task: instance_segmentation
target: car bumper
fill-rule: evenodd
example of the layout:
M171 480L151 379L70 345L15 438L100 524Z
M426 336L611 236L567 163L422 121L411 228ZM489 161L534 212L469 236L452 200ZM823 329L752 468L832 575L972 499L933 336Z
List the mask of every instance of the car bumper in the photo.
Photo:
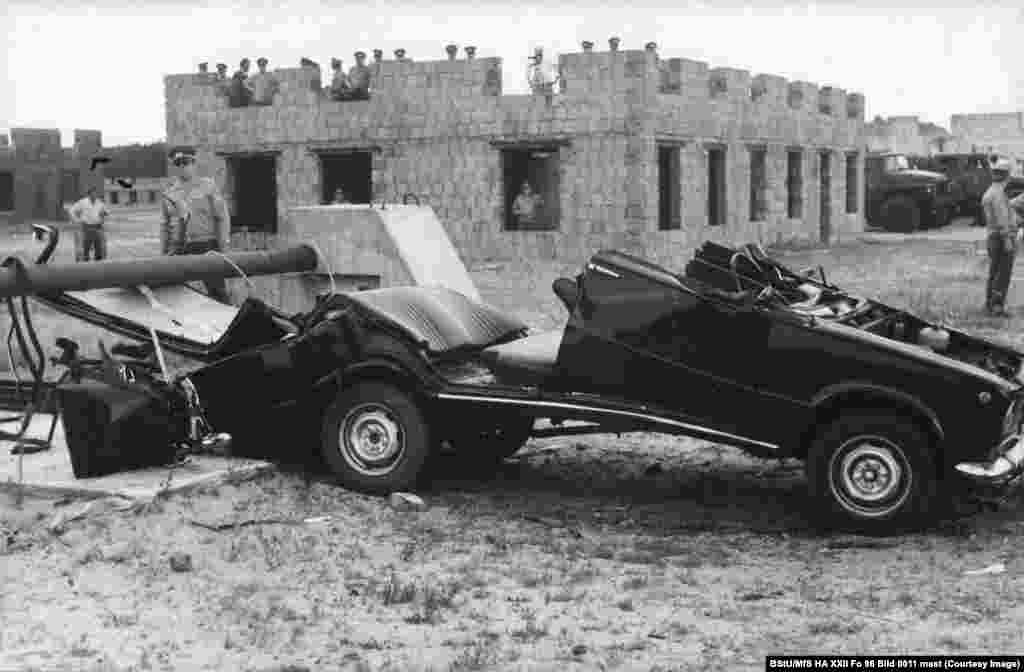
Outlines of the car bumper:
M962 474L982 482L993 484L1004 483L1024 472L1024 436L1016 435L1004 441L1005 445L1000 447L999 454L991 462L962 462L955 465L955 469Z

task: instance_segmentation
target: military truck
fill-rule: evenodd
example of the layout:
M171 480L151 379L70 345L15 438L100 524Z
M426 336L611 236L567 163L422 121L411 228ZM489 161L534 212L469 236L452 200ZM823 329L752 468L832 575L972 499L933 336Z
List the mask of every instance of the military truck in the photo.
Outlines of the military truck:
M975 226L985 226L984 213L981 208L981 198L991 183L991 159L993 155L975 152L976 153L941 153L925 157L917 157L912 161L917 168L941 173L950 179L955 202L955 214L973 217ZM1010 177L1007 186L1007 193L1012 196L1024 190L1024 178Z
M955 202L950 180L940 173L912 168L908 156L901 153L872 153L866 156L866 218L869 224L889 231L912 232L924 228L942 227L950 222Z

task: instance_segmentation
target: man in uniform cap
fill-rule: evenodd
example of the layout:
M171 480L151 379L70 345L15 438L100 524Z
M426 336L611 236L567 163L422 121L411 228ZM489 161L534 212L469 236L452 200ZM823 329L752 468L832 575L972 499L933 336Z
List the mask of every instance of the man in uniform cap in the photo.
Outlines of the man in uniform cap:
M226 204L215 182L209 178L197 176L195 172L195 147L177 146L170 150L169 157L175 168L177 175L171 185L163 194L161 240L161 253L167 255L198 254L227 249L230 232L230 215ZM225 303L230 303L224 279L204 281L210 297Z
M229 89L229 105L233 107L249 106L252 98L252 92L249 85L248 78L248 74L251 63L248 58L243 58L240 63L239 68L233 75Z
M1007 159L999 158L992 166L992 183L983 195L981 203L985 218L988 233L987 240L987 249L990 260L989 276L987 280L985 310L990 314L1003 317L1007 316L1005 305L1017 247L1020 229L1015 211L1024 217L1024 194L1018 196L1011 201L1005 193L1006 182L1010 171L1010 163Z
M222 81L227 79L227 71L228 67L227 64L222 63L218 63L216 67L217 69L217 79Z
M357 63L349 70L348 77L348 83L351 89L350 96L351 100L368 100L372 72L365 62L366 54L362 51L357 51L354 55Z
M266 68L268 61L265 57L261 57L257 59L258 72L249 79L252 92L253 103L260 105L271 105L274 95L277 91L278 83L273 74L267 72Z

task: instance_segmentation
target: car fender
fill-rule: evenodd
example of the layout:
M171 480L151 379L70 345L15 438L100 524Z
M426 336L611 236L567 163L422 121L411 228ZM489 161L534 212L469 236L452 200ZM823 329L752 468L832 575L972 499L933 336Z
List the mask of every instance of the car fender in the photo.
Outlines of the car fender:
M940 441L945 439L945 431L936 413L930 407L917 397L897 389L868 382L850 381L827 386L819 391L812 400L811 404L817 416L848 401L852 404L867 402L892 402L910 408L928 423L929 427Z

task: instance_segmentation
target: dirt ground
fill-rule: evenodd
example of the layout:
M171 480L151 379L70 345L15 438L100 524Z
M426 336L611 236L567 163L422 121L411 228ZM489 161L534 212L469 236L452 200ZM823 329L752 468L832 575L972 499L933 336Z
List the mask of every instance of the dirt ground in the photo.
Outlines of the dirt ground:
M802 471L799 463L753 460L732 449L684 439L634 434L536 440L498 472L441 480L420 493L430 507L425 512L392 510L387 501L346 492L323 477L286 469L254 480L172 496L143 511L112 512L69 523L61 534L49 532L48 521L77 503L0 499L0 670L311 670L762 670L766 654L1019 653L1024 612L1024 560L1020 559L1024 498L1015 493L998 508L910 535L874 539L822 533L808 523ZM783 250L778 253L795 268L821 263L833 281L1020 347L1020 313L1002 322L980 316L986 260L969 241L891 239L821 250ZM578 273L580 263L540 268L494 262L473 269L485 298L545 329L565 319L549 287L554 277ZM175 553L189 554L190 567L171 562ZM999 563L1003 569L979 575L964 574Z

